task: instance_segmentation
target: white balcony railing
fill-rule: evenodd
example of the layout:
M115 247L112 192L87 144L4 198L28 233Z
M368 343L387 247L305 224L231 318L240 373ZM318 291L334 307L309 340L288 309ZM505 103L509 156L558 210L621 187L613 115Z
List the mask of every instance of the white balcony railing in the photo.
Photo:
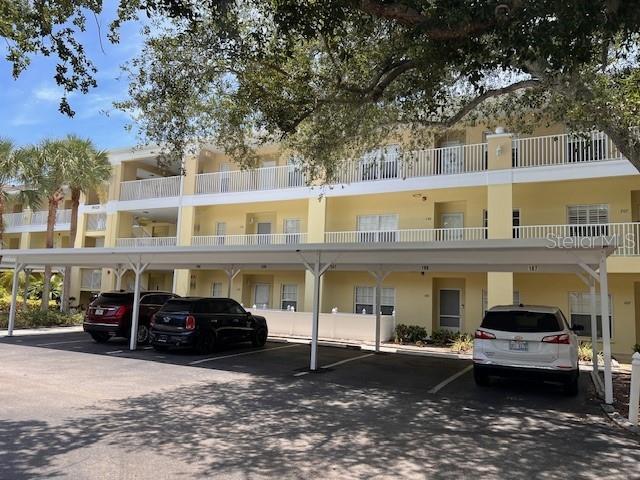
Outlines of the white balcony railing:
M352 231L330 232L325 232L325 243L384 243L407 242L446 242L468 240L481 240L486 239L487 229L482 227L467 227L463 228L410 229L383 231Z
M18 213L4 214L3 219L4 228L7 230L28 226L41 227L46 227L48 215L48 211L26 211ZM58 227L70 224L71 218L71 209L63 209L56 212L56 220L55 225Z
M123 201L157 198L163 198L179 196L180 192L181 176L171 176L158 178L121 182L119 199Z
M120 248L142 248L167 247L176 246L177 242L176 237L142 237L138 238L123 238L117 239L116 246Z
M418 150L406 152L402 154L382 155L376 159L366 159L345 161L338 168L334 183L353 183L379 180L400 179L441 175L447 175L483 171L487 169L487 143Z
M307 233L283 233L281 234L260 234L238 235L222 235L200 236L194 236L192 242L193 246L239 246L274 245L299 244L307 242Z
M293 166L288 165L286 166L270 167L247 170L243 170L198 174L196 178L195 194L207 194L235 192L269 190L301 187L306 185L306 178L304 174Z
M634 223L618 223L571 225L567 224L561 225L538 225L514 227L514 237L519 238L544 238L552 240L563 239L567 241L572 241L576 239L589 239L596 238L619 246L613 254L620 256L636 256L640 255L640 223L636 222Z
M514 168L544 166L581 163L623 159L624 157L608 136L600 132L581 134L564 134L527 138L514 139L514 152L513 164Z
M106 213L94 213L92 214L87 214L86 229L88 231L106 231L106 223L107 217Z
M101 278L102 274L101 270L97 269L96 270L82 269L81 272L81 289L86 290L101 290Z

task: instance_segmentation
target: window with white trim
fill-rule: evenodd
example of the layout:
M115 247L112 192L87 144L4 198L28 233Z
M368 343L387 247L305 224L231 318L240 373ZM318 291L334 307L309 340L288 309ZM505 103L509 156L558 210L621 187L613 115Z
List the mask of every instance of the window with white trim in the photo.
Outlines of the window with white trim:
M213 282L211 291L212 293L212 297L219 298L224 297L223 290L223 286L222 282Z
M215 226L215 235L217 236L216 243L218 245L224 245L225 243L226 227L226 223L224 222L217 222Z
M283 284L281 290L281 310L287 310L292 307L297 311L298 291L298 286L295 284Z
M486 313L488 309L488 292L485 288L482 291L482 315L486 314ZM513 305L517 305L521 304L520 292L518 290L514 290L513 293Z
M569 297L570 319L571 325L582 325L585 329L577 333L581 336L591 337L592 333L591 324L591 294L587 292L569 292ZM597 337L602 338L602 324L600 295L596 293L596 313ZM609 324L611 336L613 336L613 304L611 295L609 295Z
M594 204L592 205L571 205L567 207L567 223L571 225L569 232L571 236L586 236L584 237L608 235L608 227L605 225L609 223L609 206L605 204Z
M284 220L283 228L285 235L285 240L287 244L295 244L300 242L300 230L301 220L297 218L290 218Z
M373 314L374 312L375 294L375 287L355 286L355 292L354 309L355 313L360 313ZM380 293L380 310L383 315L392 315L395 308L395 288L389 287L382 287Z
M384 215L362 215L357 217L357 222L358 240L361 242L394 242L396 239L396 231L398 230L399 214L386 214Z

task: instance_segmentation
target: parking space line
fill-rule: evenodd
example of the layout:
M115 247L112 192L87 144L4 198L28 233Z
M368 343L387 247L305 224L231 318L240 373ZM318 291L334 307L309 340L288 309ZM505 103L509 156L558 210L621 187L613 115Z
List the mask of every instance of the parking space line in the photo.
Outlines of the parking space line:
M61 345L65 344L78 343L90 343L88 339L82 339L84 340L66 341L54 342L39 344L35 345L38 347L47 346Z
M366 354L350 358L335 362L331 364L321 366L320 369L328 369L340 365L353 361L375 355L374 353ZM310 373L310 371L299 372L294 374L295 377L298 377L306 375Z
M451 376L446 379L431 389L430 388L429 393L436 393L449 384L454 381L458 378L465 374L473 368L473 365L469 365L462 370Z
M114 354L123 353L123 350L116 350L114 351L106 352L106 354Z
M298 347L302 344L294 344L292 345L288 345L270 348L250 351L233 354L221 356L212 357L198 360L190 362L189 365L196 365L212 361L240 356L255 354L259 353L264 352L289 348Z

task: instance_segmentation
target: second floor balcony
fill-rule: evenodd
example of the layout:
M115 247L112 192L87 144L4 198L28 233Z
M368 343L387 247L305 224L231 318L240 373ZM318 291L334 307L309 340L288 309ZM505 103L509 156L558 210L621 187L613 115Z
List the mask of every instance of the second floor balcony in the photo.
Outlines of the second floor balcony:
M116 240L116 247L121 248L147 248L170 247L177 245L177 239L174 235L170 237L142 237L120 238Z
M192 246L248 246L271 245L287 245L307 243L307 233L282 233L280 234L259 234L237 235L217 235L193 236Z
M182 177L178 175L168 177L152 178L140 180L125 181L120 184L119 200L124 201L129 201L156 198L176 197L181 195L181 185Z
M48 211L27 211L22 212L5 214L3 216L3 224L6 232L33 231L46 231L48 215ZM67 230L70 228L71 216L71 209L63 209L56 212L55 231Z

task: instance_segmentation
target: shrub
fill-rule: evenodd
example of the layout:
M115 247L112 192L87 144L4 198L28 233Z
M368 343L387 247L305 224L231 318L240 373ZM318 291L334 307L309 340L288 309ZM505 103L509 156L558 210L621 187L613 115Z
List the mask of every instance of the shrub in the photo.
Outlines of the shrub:
M456 334L453 340L450 345L452 350L455 352L460 353L471 351L473 347L473 338L467 332L462 334Z
M436 346L449 346L459 335L455 333L445 329L437 329L432 332L431 339L431 343Z
M428 334L425 328L420 326L400 324L396 326L395 333L395 342L400 344L409 343L413 343L424 342L428 338Z
M593 358L592 351L592 343L588 342L580 342L578 349L578 356L580 361L591 362Z
M11 301L11 297L10 293L5 295L0 295L0 312L9 312L10 308ZM34 310L40 308L41 300L34 298L28 298L27 301L27 308ZM57 309L59 304L54 300L49 300L49 309ZM23 299L20 295L17 298L18 306L19 310L23 308Z
M29 309L17 311L15 328L33 328L57 326L65 326L80 325L83 320L83 314L66 314L55 311L50 311L42 312L39 310L32 310ZM4 317L0 317L0 328L6 329L8 325L8 316Z

